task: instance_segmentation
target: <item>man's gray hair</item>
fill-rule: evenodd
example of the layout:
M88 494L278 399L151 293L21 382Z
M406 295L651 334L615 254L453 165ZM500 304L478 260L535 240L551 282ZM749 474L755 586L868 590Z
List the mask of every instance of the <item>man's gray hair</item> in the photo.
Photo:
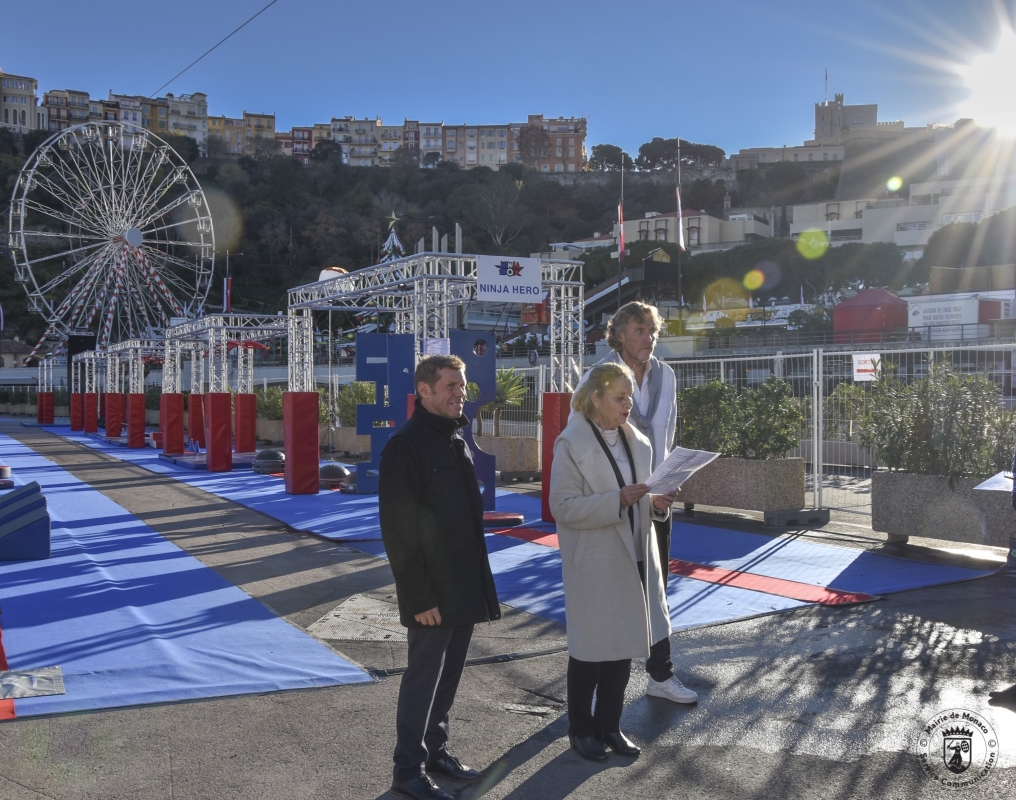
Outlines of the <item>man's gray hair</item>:
M658 334L664 327L664 321L656 307L639 301L632 301L622 306L607 324L606 340L610 348L618 352L621 348L620 336L625 331L631 322L643 322L653 329L652 332Z

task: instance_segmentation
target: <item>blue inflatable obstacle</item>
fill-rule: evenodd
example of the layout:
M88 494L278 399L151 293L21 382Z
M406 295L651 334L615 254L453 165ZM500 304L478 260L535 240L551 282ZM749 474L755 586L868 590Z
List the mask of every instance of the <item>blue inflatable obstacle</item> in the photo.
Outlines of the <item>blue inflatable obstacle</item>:
M51 524L46 501L38 482L33 482L8 492L0 498L0 561L23 561L49 559L50 555Z

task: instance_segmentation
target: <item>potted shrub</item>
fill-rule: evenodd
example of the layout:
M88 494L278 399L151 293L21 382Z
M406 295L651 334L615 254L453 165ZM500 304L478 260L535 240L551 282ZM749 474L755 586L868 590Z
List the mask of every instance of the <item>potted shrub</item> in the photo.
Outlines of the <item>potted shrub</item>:
M1011 466L1014 448L1014 412L1004 408L999 388L986 374L960 375L946 365L932 365L928 377L905 385L892 370L883 369L871 388L869 406L859 430L859 442L876 454L886 469L872 473L872 529L888 533L890 543L905 543L910 535L1006 547L1013 527L1010 493L973 490L980 481Z
M754 510L764 512L803 508L805 501L805 464L803 458L787 458L789 452L798 445L803 414L790 384L773 376L757 387L739 390L732 385L716 380L687 389L679 394L679 445L718 452L722 455L691 477L682 488L679 498L688 510L697 504Z

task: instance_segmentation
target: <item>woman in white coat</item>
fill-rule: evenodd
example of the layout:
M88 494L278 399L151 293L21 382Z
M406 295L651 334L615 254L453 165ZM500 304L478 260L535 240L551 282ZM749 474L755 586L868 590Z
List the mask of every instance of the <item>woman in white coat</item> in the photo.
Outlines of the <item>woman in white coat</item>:
M651 520L667 518L677 493L652 497L643 481L651 474L652 449L648 440L627 422L632 405L633 376L624 364L606 363L593 367L572 399L573 413L555 445L550 490L550 508L556 520L562 560L569 656L568 679L569 744L584 758L599 761L607 759L606 745L617 754L636 757L640 751L619 729L632 658L648 658L651 644L671 634L660 561Z

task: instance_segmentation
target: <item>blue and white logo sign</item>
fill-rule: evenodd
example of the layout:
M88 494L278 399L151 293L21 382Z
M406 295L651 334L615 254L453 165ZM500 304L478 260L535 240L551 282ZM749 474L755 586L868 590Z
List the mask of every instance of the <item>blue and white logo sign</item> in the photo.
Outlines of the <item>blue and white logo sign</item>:
M539 302L543 292L541 278L541 263L539 259L495 256L477 256L477 290L476 299L480 301L503 302Z

